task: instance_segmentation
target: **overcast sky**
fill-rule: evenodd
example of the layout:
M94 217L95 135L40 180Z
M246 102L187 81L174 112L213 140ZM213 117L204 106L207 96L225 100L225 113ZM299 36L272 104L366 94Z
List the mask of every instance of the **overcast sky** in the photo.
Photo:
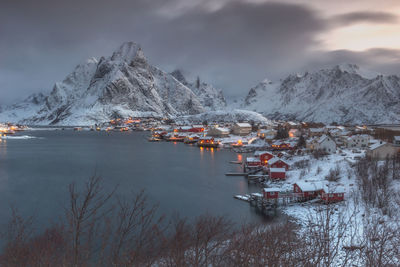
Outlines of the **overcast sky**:
M109 56L123 41L135 41L141 45L150 62L168 72L178 68L188 71L224 90L227 96L245 95L249 89L263 79L278 80L290 73L320 68L339 63L355 63L367 68L387 74L400 74L400 0L339 0L333 1L325 0L155 0L2 0L0 4L0 104L5 104L38 91L49 92L56 81L61 81L79 63L91 57Z

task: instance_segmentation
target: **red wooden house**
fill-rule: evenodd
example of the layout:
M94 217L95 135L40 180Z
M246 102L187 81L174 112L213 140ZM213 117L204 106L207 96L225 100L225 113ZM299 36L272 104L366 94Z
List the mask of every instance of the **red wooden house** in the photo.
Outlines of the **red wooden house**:
M345 191L343 187L335 186L336 187L326 185L322 190L321 194L320 195L320 199L324 201L324 202L328 204L329 203L339 202L344 200L344 197Z
M293 185L293 191L297 197L302 198L300 199L307 200L317 198L321 193L323 189L324 186L322 182L298 182L294 184Z
M269 200L278 199L279 197L280 188L264 188L263 191L263 195L265 199Z
M195 133L204 132L204 127L201 125L194 125L192 126L180 126L174 129L174 132L188 132Z
M291 147L290 143L287 143L279 140L272 143L271 147L275 150L284 150L291 149Z
M262 166L260 159L255 157L247 157L246 160L246 166L253 167Z
M283 180L286 179L286 170L283 168L269 168L269 175L270 179L279 179Z
M271 153L266 151L256 151L255 154L256 157L259 157L260 161L261 161L262 165L267 165L269 160L275 156Z
M274 157L268 161L268 166L271 168L283 168L287 171L289 170L290 166L287 162L277 157Z
M203 132L204 132L204 128L203 125L193 125L189 131L190 132L196 133Z

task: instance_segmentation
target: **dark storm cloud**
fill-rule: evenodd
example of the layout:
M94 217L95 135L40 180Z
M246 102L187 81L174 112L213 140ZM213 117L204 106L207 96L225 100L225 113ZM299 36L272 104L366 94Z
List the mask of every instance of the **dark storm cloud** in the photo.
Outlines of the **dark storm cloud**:
M250 4L243 1L230 1L215 11L211 11L201 2L195 3L181 13L178 5L186 6L177 0L157 1L102 1L10 1L0 12L0 33L7 38L0 38L0 88L1 100L11 99L24 93L42 89L50 89L54 81L60 80L73 69L74 65L91 56L109 55L121 42L132 40L142 44L145 52L152 63L168 70L178 67L184 68L226 89L228 94L238 93L240 89L246 89L268 74L277 75L290 62L298 61L304 50L316 44L313 36L323 30L325 22L310 9L304 6L274 3Z
M0 10L0 105L32 92L50 90L55 81L61 80L80 62L90 57L109 56L123 41L134 41L141 44L150 62L167 71L171 71L175 68L183 68L224 89L227 95L243 95L252 86L264 78L277 79L306 65L310 58L321 57L327 62L333 62L335 57L340 58L343 53L338 54L315 52L321 45L317 40L318 35L331 29L333 23L354 23L362 21L388 22L395 19L387 14L369 13L354 13L341 15L334 18L324 18L315 10L306 5L277 2L250 3L246 1L232 0L150 0L93 0L81 1L42 0L34 1L3 1Z
M338 64L349 63L356 64L363 68L385 74L400 75L400 49L389 49L375 48L362 51L339 50L329 51L316 51L313 59L308 61L302 69L303 71L310 70L316 70Z
M334 25L339 26L347 26L352 24L361 23L374 23L374 24L378 23L379 24L386 23L390 24L395 23L399 20L398 19L397 15L391 13L383 12L350 12L352 13L347 13L336 16L332 18L332 21Z

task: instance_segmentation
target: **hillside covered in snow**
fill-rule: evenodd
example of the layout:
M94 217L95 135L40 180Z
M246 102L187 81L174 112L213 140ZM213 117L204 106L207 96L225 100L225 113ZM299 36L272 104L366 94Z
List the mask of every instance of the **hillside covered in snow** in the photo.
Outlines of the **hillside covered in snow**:
M252 122L259 124L270 125L274 123L260 114L256 112L246 110L232 109L234 110L229 110L211 111L194 115L188 115L179 117L174 120L180 124L202 123L205 122L209 123L216 122L239 122L243 121Z
M114 117L145 116L171 117L183 115L197 114L209 110L214 110L225 107L225 101L221 92L204 83L194 90L194 85L189 83L184 84L172 75L163 71L156 67L149 64L140 46L132 42L123 43L110 57L97 59L93 58L77 66L74 71L62 81L55 84L50 94L46 96L42 94L34 95L19 103L3 108L0 113L0 121L8 121L28 124L51 125L87 125L106 121Z
M280 82L272 82L266 79L250 90L240 108L256 111L274 119L284 119L330 123L334 122L343 123L400 123L400 78L394 75L386 76L361 69L358 65L344 64L312 72L307 72L302 75L291 75Z

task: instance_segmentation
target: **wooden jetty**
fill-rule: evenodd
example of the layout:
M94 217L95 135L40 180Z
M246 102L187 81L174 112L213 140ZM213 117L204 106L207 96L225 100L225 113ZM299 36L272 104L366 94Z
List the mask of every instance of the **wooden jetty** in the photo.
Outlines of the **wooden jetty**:
M246 176L249 174L245 173L236 173L232 172L230 173L225 173L225 176Z

